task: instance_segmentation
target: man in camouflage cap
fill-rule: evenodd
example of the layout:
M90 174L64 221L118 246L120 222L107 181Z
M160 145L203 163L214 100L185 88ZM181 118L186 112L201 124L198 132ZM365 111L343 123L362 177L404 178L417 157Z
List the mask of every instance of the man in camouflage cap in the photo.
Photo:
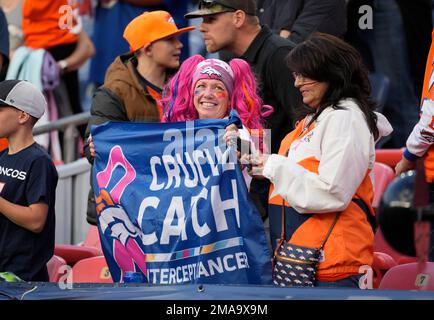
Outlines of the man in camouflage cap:
M285 58L296 44L275 34L266 26L261 26L256 13L256 0L199 0L199 9L184 16L190 18L202 17L203 21L199 28L203 35L207 51L211 53L226 50L234 55L247 61L255 72L261 89L260 95L264 103L273 106L274 112L267 120L267 128L271 130L271 152L277 153L282 139L293 129L294 119L294 109L300 105L302 100L300 92L294 87L294 80L290 70L286 67ZM265 219L268 206L268 187L267 180L260 181L254 178L251 185L251 193L253 198L259 196L263 208L257 207Z
M185 15L185 18L195 18L218 13L228 12L232 12L238 10L242 10L247 14L255 16L256 14L256 2L253 0L200 0L199 3L199 10L194 11Z
M255 72L262 90L260 94L265 104L273 106L275 111L267 120L269 129L272 129L271 152L277 152L281 141L293 128L293 110L301 103L301 96L294 86L294 80L290 71L285 66L285 58L295 44L272 33L268 26L261 26L256 14L257 8L255 0L200 0L198 10L186 14L185 18L193 18L202 17L203 21L199 28L203 35L207 51L211 53L218 52L225 50L247 61Z

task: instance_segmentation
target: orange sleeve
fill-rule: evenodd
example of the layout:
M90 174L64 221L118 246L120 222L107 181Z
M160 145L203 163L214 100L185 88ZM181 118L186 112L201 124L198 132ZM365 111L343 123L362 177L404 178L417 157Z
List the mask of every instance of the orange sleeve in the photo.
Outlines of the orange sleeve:
M81 30L78 20L78 3L74 0L75 4L70 5L68 0L25 0L22 13L23 15L22 26L25 45L34 49L38 49L42 48L46 49L57 45L73 43L78 41L78 35Z
M8 146L8 142L6 138L0 138L0 151L1 151L7 148Z

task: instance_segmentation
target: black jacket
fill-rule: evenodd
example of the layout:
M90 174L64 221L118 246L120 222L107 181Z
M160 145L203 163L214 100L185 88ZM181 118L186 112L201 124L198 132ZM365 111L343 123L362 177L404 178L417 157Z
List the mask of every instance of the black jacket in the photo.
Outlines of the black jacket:
M7 68L9 64L9 36L6 17L1 7L0 8L0 54L3 61L3 63L0 63L0 81L2 81L6 78Z
M282 28L291 32L289 39L294 42L298 43L306 39L308 35L316 31L327 33L340 37L343 37L346 31L346 5L345 0L258 0L259 12L261 23L269 25L274 32L279 33Z
M241 57L248 62L254 71L259 82L260 96L262 97L264 104L270 105L274 108L274 112L267 120L267 128L272 130L271 134L272 152L277 153L281 142L286 135L293 129L294 121L294 109L301 105L302 100L300 92L294 86L294 80L290 71L286 66L285 58L295 45L294 43L275 34L273 34L267 26L263 26L260 32L253 41L247 50Z

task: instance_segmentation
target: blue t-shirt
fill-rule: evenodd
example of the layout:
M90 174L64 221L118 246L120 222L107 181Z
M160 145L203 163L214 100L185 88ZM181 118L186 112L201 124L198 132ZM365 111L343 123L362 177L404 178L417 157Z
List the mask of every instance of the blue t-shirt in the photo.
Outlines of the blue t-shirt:
M154 7L144 7L136 6L120 1L110 8L105 8L98 6L95 11L94 28L92 38L96 50L96 54L91 61L89 78L90 82L95 83L99 85L103 85L106 70L118 55L125 53L129 51L129 46L127 42L123 37L124 30L130 21L146 11L165 10L171 13L178 27L181 28L188 26L188 21L183 17L187 10L188 0L163 0L162 5ZM182 50L181 61L189 56L188 41L188 32L179 37L184 46Z
M0 7L0 54L7 58L9 55L9 41L8 26L6 18L2 9Z
M9 38L7 21L5 16L4 13L0 7L0 53L3 57L3 64L1 68L0 69L0 81L4 80L6 76L7 67L9 63Z
M16 205L27 206L40 202L46 203L49 207L46 221L43 230L37 234L15 224L0 212L0 272L11 271L25 281L48 281L47 263L54 253L55 235L55 194L58 178L56 169L51 159L44 149L36 143L15 154L8 155L8 148L0 153L0 196Z

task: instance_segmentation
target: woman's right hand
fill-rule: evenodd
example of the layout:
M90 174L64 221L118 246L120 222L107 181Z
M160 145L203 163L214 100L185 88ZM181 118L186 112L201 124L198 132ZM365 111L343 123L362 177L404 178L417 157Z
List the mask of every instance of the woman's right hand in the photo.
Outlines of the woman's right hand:
M223 137L225 141L228 146L232 146L236 147L237 139L238 138L240 134L238 128L235 124L231 124L225 128L225 133Z

